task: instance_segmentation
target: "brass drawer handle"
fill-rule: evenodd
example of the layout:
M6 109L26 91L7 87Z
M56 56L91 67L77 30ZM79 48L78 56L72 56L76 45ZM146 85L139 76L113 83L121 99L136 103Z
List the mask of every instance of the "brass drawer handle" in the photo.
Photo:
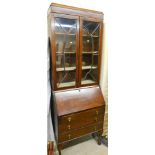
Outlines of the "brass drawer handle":
M69 131L71 128L71 126L69 124L68 127Z
M71 139L71 135L69 133L68 138L69 139Z
M95 121L99 120L97 119L99 118L95 117Z
M97 129L95 125L94 129L96 132Z
M97 109L96 112L97 116L99 113Z
M68 121L70 122L71 121L71 117L68 117Z

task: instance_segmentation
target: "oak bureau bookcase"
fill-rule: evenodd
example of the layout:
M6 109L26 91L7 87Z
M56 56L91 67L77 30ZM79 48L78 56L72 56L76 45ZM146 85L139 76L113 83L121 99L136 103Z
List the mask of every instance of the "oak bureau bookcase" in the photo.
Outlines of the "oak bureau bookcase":
M61 154L61 149L63 149L64 145L70 141L75 140L83 136L96 133L98 140L98 144L101 144L101 137L103 130L103 125L105 106L104 98L99 85L100 75L100 71L102 46L103 24L103 13L95 11L84 9L52 3L49 9L48 17L49 29L49 36L51 60L51 78L52 96L53 100L51 108L52 110L52 114L55 136L56 141L58 146L59 154Z

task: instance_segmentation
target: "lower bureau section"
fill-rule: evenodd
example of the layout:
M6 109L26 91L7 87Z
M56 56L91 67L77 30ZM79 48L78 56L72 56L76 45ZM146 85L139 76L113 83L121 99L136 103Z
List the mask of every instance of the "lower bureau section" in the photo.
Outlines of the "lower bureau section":
M82 128L68 132L67 133L59 134L59 135L58 139L59 143L71 140L75 138L77 138L84 135L91 133L96 132L103 129L103 123L99 123L97 124L96 124Z
M105 104L103 96L100 88L101 87L93 85L95 86L70 89L53 91L53 108L55 113L54 113L53 117L55 136L58 147L59 153L59 155L61 155L61 151L65 146L69 145L72 140L73 144L77 139L77 143L81 137L83 141L86 135L90 135L92 134L95 139L96 139L98 144L101 145L104 118L105 108Z

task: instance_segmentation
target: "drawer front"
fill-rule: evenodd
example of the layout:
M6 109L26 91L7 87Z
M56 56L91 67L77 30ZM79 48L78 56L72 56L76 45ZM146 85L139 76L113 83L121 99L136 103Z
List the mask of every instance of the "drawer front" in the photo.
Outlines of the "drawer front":
M96 132L103 129L103 123L98 123L100 124L96 124L89 126L87 126L87 127L72 131L69 132L64 134L59 134L58 141L61 142L72 140L72 139L77 138L84 135L91 133Z
M104 106L102 106L102 107L89 110L73 114L65 116L63 116L59 117L58 122L59 126L58 127L59 132L63 132L68 131L73 129L82 128L80 127L95 123L100 121L102 122L104 118Z
M84 118L86 117L83 117L84 119L81 120L81 117L79 121L78 120L76 121L67 122L66 124L62 123L64 124L59 124L59 125L58 129L59 133L68 132L82 127L87 126L91 124L94 124L98 122L99 124L99 122L103 123L104 117L103 113L102 115L94 116L87 119Z

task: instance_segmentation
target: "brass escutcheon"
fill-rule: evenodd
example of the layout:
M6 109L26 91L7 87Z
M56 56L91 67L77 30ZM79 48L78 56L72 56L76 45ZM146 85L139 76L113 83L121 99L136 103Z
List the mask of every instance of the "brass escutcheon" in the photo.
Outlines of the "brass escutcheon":
M68 136L69 140L71 137L70 133Z
M94 127L95 131L97 130L96 126Z
M68 127L69 131L71 128L71 126L69 124Z
M68 121L70 122L71 121L71 117L68 117Z

